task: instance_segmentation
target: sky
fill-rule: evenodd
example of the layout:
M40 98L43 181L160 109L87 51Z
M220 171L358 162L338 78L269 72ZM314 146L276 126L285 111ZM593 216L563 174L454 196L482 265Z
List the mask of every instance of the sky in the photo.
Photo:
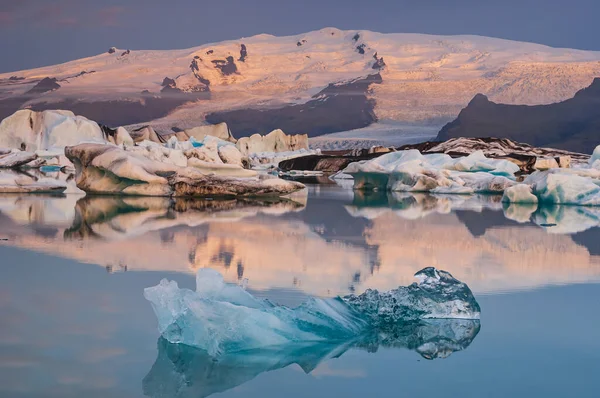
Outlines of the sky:
M256 34L293 35L328 27L355 30L368 30L390 33L472 34L539 43L557 47L566 47L600 51L600 26L597 22L600 14L600 1L596 0L308 0L85 0L0 0L0 72L8 72L55 64L102 53L112 46L130 50L190 48L208 43L251 36Z

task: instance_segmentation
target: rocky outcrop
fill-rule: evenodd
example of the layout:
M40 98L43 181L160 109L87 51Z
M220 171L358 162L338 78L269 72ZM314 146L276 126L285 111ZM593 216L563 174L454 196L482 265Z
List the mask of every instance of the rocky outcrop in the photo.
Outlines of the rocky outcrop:
M228 56L225 60L213 60L211 61L216 69L219 69L224 76L227 76L238 73L238 69L233 57L232 56Z
M304 156L286 160L279 162L278 168L282 171L290 171L294 170L299 171L318 171L328 173L334 173L345 169L350 163L373 159L373 158L382 154L373 154L369 155L359 156L313 155Z
M77 144L83 141L94 142L105 142L105 136L98 123L81 116L77 116L69 111L58 110L38 112L27 110L20 110L9 117L0 122L0 147L6 147L32 151L63 147Z
M308 150L308 137L306 134L286 135L280 128L272 131L268 134L263 136L258 134L255 134L249 137L244 137L239 139L236 144L238 148L243 155L247 155L252 153L273 152L289 152L304 149Z
M57 78L52 78L47 77L43 79L25 94L27 95L36 94L40 94L59 89L61 85L57 83Z
M271 195L275 196L288 194L303 188L303 184L272 178L235 178L218 175L214 171L206 173L194 167L182 167L164 162L153 160L142 154L128 151L114 146L91 144L82 144L65 148L65 154L74 165L76 170L75 180L78 188L90 193L156 196L254 196Z
M444 126L437 136L437 140L446 140L458 137L503 137L524 142L537 146L547 146L589 154L600 141L600 78L596 78L590 86L577 92L573 98L553 104L531 106L498 104L490 101L486 96L479 94L474 97L467 107L463 109L455 120Z

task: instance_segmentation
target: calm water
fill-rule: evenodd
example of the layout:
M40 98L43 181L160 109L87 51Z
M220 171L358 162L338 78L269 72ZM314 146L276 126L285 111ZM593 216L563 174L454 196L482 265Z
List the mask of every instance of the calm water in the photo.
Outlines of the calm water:
M597 397L600 389L600 283L600 210L567 207L534 210L526 207L503 208L497 197L360 194L336 186L312 185L307 193L286 201L257 202L147 198L0 196L0 397L282 397L363 397L382 396L437 397ZM207 266L221 271L229 282L246 284L251 293L287 305L297 305L309 295L326 296L361 292L368 288L389 289L414 282L412 275L427 265L446 270L470 285L482 307L481 325L462 340L445 339L440 333L456 325L407 331L411 340L393 348L372 346L327 352L317 349L285 353L272 350L215 361L199 350L171 345L158 338L155 315L142 295L143 289L169 277L184 287L194 288L194 270ZM431 355L431 344L445 347Z

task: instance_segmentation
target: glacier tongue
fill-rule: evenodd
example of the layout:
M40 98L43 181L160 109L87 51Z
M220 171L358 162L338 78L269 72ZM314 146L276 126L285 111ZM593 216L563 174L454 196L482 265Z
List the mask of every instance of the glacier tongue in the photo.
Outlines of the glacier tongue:
M409 286L381 293L376 290L367 290L364 294L326 299L312 298L295 308L275 305L268 301L256 298L239 286L224 283L222 276L216 271L209 269L199 269L196 280L198 286L195 291L178 287L176 282L163 279L159 285L144 289L144 297L151 302L158 319L159 331L165 339L172 343L179 343L204 349L212 356L277 345L281 346L305 342L354 342L393 326L410 324L426 318L442 318L479 319L480 308L469 288L446 272L429 267L420 271L415 275L422 280Z

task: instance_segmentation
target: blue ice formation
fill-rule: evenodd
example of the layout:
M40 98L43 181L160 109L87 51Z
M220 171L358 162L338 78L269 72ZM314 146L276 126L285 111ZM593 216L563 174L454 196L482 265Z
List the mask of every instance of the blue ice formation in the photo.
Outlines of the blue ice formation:
M479 319L480 308L468 286L454 278L450 273L430 267L417 272L416 276L421 282L385 292L370 289L361 294L327 299L311 298L294 309L256 298L239 286L225 283L221 274L211 269L199 269L196 279L196 291L178 287L176 282L164 279L156 286L144 289L144 297L150 301L157 316L159 331L167 341L196 347L204 350L212 356L272 346L287 346L291 344L311 342L333 343L359 341L378 331L427 319Z

